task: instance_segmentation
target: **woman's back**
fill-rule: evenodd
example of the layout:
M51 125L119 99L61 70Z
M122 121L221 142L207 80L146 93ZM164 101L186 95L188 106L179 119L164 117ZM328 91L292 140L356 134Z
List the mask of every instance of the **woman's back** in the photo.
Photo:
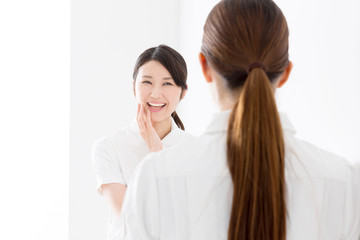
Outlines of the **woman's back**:
M201 51L199 58L205 80L209 83L215 101L222 113L216 115L205 134L196 140L153 156L139 168L133 189L129 191L128 199L138 199L136 203L130 203L124 211L127 228L135 230L143 235L131 239L221 239L234 240L337 239L357 239L359 234L359 194L358 177L352 167L342 159L295 138L293 129L287 119L278 113L275 98L275 91L287 82L293 66L289 58L289 31L285 17L282 12L272 0L222 0L211 10L205 23Z
M217 113L205 132L202 136L159 153L151 154L141 165L133 183L136 187L137 197L136 204L129 200L130 208L125 208L123 214L127 219L127 232L136 232L132 239L146 239L148 232L156 239L199 239L214 240L227 239L232 202L233 185L227 165L226 154L226 141L227 127L230 111ZM285 168L287 219L287 240L308 240L356 239L360 231L360 222L359 218L360 208L360 196L355 196L359 188L359 177L353 167L345 160L341 158L294 137L295 131L285 114L281 114L281 120L284 131L285 147ZM152 206L144 209L145 205Z

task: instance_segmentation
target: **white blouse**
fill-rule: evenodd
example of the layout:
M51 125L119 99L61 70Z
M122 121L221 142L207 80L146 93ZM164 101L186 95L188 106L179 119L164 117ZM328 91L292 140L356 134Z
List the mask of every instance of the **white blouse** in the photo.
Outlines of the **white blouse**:
M103 184L114 183L120 183L127 186L130 181L135 168L149 152L146 142L142 139L138 125L135 119L130 126L118 132L112 136L101 138L94 143L92 149L91 163L92 167L95 172L97 180L97 192L102 195L102 191L101 187ZM162 139L163 148L165 149L175 144L182 142L191 137L192 136L178 128L172 117L171 132L166 137ZM115 239L119 233L121 224L114 211L110 207L109 227L107 240Z
M124 226L124 231L118 239L133 240L159 239L170 240L226 240L228 231L232 202L232 183L226 161L226 139L228 120L230 111L225 111L215 115L204 135L158 153L151 153L143 160L135 171L133 181L126 194L121 216ZM358 240L360 233L360 195L359 174L351 164L344 159L294 137L295 131L286 115L280 114L285 140L285 169L287 213L287 240Z

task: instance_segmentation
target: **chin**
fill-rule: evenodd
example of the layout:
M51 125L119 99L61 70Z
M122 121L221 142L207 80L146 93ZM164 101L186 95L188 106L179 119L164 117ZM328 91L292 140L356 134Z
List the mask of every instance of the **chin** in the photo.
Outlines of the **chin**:
M170 117L172 117L170 115L165 117L163 116L153 116L156 114L152 115L151 120L153 122L160 122L165 120L169 118Z

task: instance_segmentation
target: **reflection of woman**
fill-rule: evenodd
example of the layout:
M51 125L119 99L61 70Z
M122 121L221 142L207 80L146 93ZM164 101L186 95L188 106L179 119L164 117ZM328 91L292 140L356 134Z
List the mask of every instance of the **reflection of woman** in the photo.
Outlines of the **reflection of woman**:
M112 239L120 231L118 219L127 185L135 168L144 156L145 157L149 152L155 152L167 147L175 144L189 137L184 131L184 127L175 110L180 100L184 97L187 87L186 83L187 73L186 63L180 54L173 49L165 45L161 45L155 48L151 48L142 53L137 60L135 67L133 76L134 82L134 92L138 105L138 110L137 121L135 121L128 127L118 132L113 136L99 139L93 146L92 159L92 165L97 177L97 188L99 193L103 194L111 206L110 226L108 239Z
M305 142L298 140L294 135L295 131L286 116L278 113L274 97L274 90L287 82L293 64L288 59L288 29L286 21L280 9L270 0L223 0L215 6L209 15L205 24L200 61L206 81L210 84L221 112L216 114L203 136L150 156L142 162L134 175L133 183L128 190L121 217L125 222L125 239L195 239L199 240L240 239L259 240L310 239L314 240L357 239L360 225L359 218L359 181L354 168L345 160Z

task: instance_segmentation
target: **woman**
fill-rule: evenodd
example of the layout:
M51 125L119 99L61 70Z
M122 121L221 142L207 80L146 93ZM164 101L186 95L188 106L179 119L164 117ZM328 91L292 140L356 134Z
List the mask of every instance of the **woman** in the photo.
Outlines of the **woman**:
M200 56L200 61L205 79L211 86L220 112L215 115L203 136L158 153L151 154L142 162L134 175L133 184L127 192L121 217L125 223L125 234L123 239L175 239L218 240L222 239L277 240L291 239L306 240L358 239L360 230L359 213L360 200L358 175L352 166L345 160L294 137L295 131L286 116L278 113L274 96L275 89L281 87L288 79L293 65L288 58L288 29L285 17L272 0L223 0L214 7L206 20Z
M110 224L108 239L113 239L118 235L121 230L118 217L119 217L124 196L128 184L135 168L141 160L150 152L156 152L180 142L190 137L184 130L184 126L177 114L175 110L180 100L184 98L187 88L186 82L187 76L187 68L184 60L180 54L173 49L164 45L148 49L139 56L136 63L133 74L134 84L134 92L138 105L138 111L137 120L133 122L130 126L118 132L114 136L101 138L94 144L92 154L92 165L97 177L97 188L99 193L104 195L111 207Z

